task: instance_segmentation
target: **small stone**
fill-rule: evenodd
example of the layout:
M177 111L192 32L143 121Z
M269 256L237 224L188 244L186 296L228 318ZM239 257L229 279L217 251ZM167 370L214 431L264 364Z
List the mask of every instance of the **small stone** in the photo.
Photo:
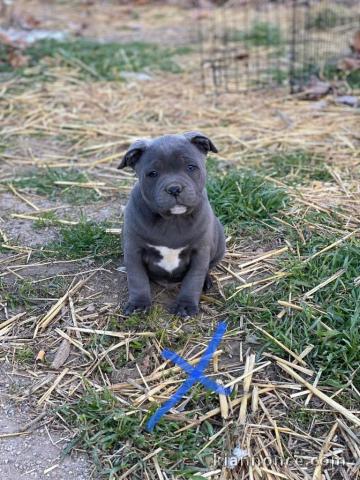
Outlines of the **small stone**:
M131 80L148 81L152 79L153 78L149 75L144 73L129 72L123 71L125 72L121 72L120 77L126 80Z
M335 102L339 104L343 104L348 106L356 108L357 107L360 105L359 99L356 96L345 95L341 96L335 97Z
M239 459L246 458L244 457L248 456L248 451L246 450L244 450L239 447L235 447L233 450L233 455L237 457Z

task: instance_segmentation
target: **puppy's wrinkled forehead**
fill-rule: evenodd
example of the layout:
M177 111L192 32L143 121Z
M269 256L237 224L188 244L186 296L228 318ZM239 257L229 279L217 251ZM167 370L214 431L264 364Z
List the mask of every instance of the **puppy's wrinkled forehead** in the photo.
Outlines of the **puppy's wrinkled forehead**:
M174 134L161 136L152 140L144 139L138 139L131 145L125 154L118 168L131 167L137 170L140 164L143 165L155 159L165 165L178 161L182 159L187 160L191 160L199 166L204 165L205 156L211 151L217 154L217 149L211 140L205 135L196 131L190 131L183 134Z
M159 164L164 168L170 168L174 169L179 168L184 160L190 160L198 164L204 163L204 157L198 149L185 138L181 135L165 135L153 140L144 154L141 163L144 164L154 163Z

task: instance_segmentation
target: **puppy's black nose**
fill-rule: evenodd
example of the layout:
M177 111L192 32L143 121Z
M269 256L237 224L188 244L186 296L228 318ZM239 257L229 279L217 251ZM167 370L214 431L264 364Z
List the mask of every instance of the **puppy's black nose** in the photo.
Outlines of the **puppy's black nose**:
M168 185L170 186L166 187L166 192L170 194L170 195L177 196L181 193L182 189L183 188L179 185L172 184L174 185Z

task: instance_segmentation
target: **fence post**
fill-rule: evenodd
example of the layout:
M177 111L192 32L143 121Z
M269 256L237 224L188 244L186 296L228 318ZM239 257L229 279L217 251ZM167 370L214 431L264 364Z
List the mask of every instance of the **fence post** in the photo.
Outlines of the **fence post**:
M291 29L291 33L290 54L289 77L290 92L291 94L295 92L295 75L296 53L296 33L297 11L297 0L292 0L292 8Z

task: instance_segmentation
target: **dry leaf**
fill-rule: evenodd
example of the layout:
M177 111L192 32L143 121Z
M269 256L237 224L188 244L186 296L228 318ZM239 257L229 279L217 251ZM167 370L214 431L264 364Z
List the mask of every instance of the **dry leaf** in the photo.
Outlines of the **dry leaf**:
M354 36L351 42L350 46L353 53L360 55L360 30L358 30L354 35Z
M235 55L235 59L238 60L244 60L249 58L249 53L247 52L240 52Z
M14 68L19 68L27 66L29 62L29 57L22 54L15 50L14 50L9 53L8 57L8 61L10 65Z
M354 71L360 69L360 57L359 59L355 58L347 57L338 62L338 67L339 69L345 71Z
M36 361L38 361L43 362L45 357L45 352L44 350L40 350L37 355L36 357Z
M51 365L52 369L59 369L66 361L70 353L70 343L67 339L63 339L57 351L54 359Z
M30 14L26 14L19 16L15 15L14 18L15 22L17 22L21 27L22 28L26 30L31 30L38 27L41 23L41 21Z
M316 77L312 77L310 81L306 86L304 91L301 96L302 99L309 100L318 100L322 97L326 95L330 92L332 88L330 83L322 81Z
M7 45L5 46L10 46L14 47L15 46L14 43L9 36L4 33L0 32L0 44Z
M148 356L145 356L141 363L141 365L140 367L143 374L146 375L151 371L150 356L146 355Z

